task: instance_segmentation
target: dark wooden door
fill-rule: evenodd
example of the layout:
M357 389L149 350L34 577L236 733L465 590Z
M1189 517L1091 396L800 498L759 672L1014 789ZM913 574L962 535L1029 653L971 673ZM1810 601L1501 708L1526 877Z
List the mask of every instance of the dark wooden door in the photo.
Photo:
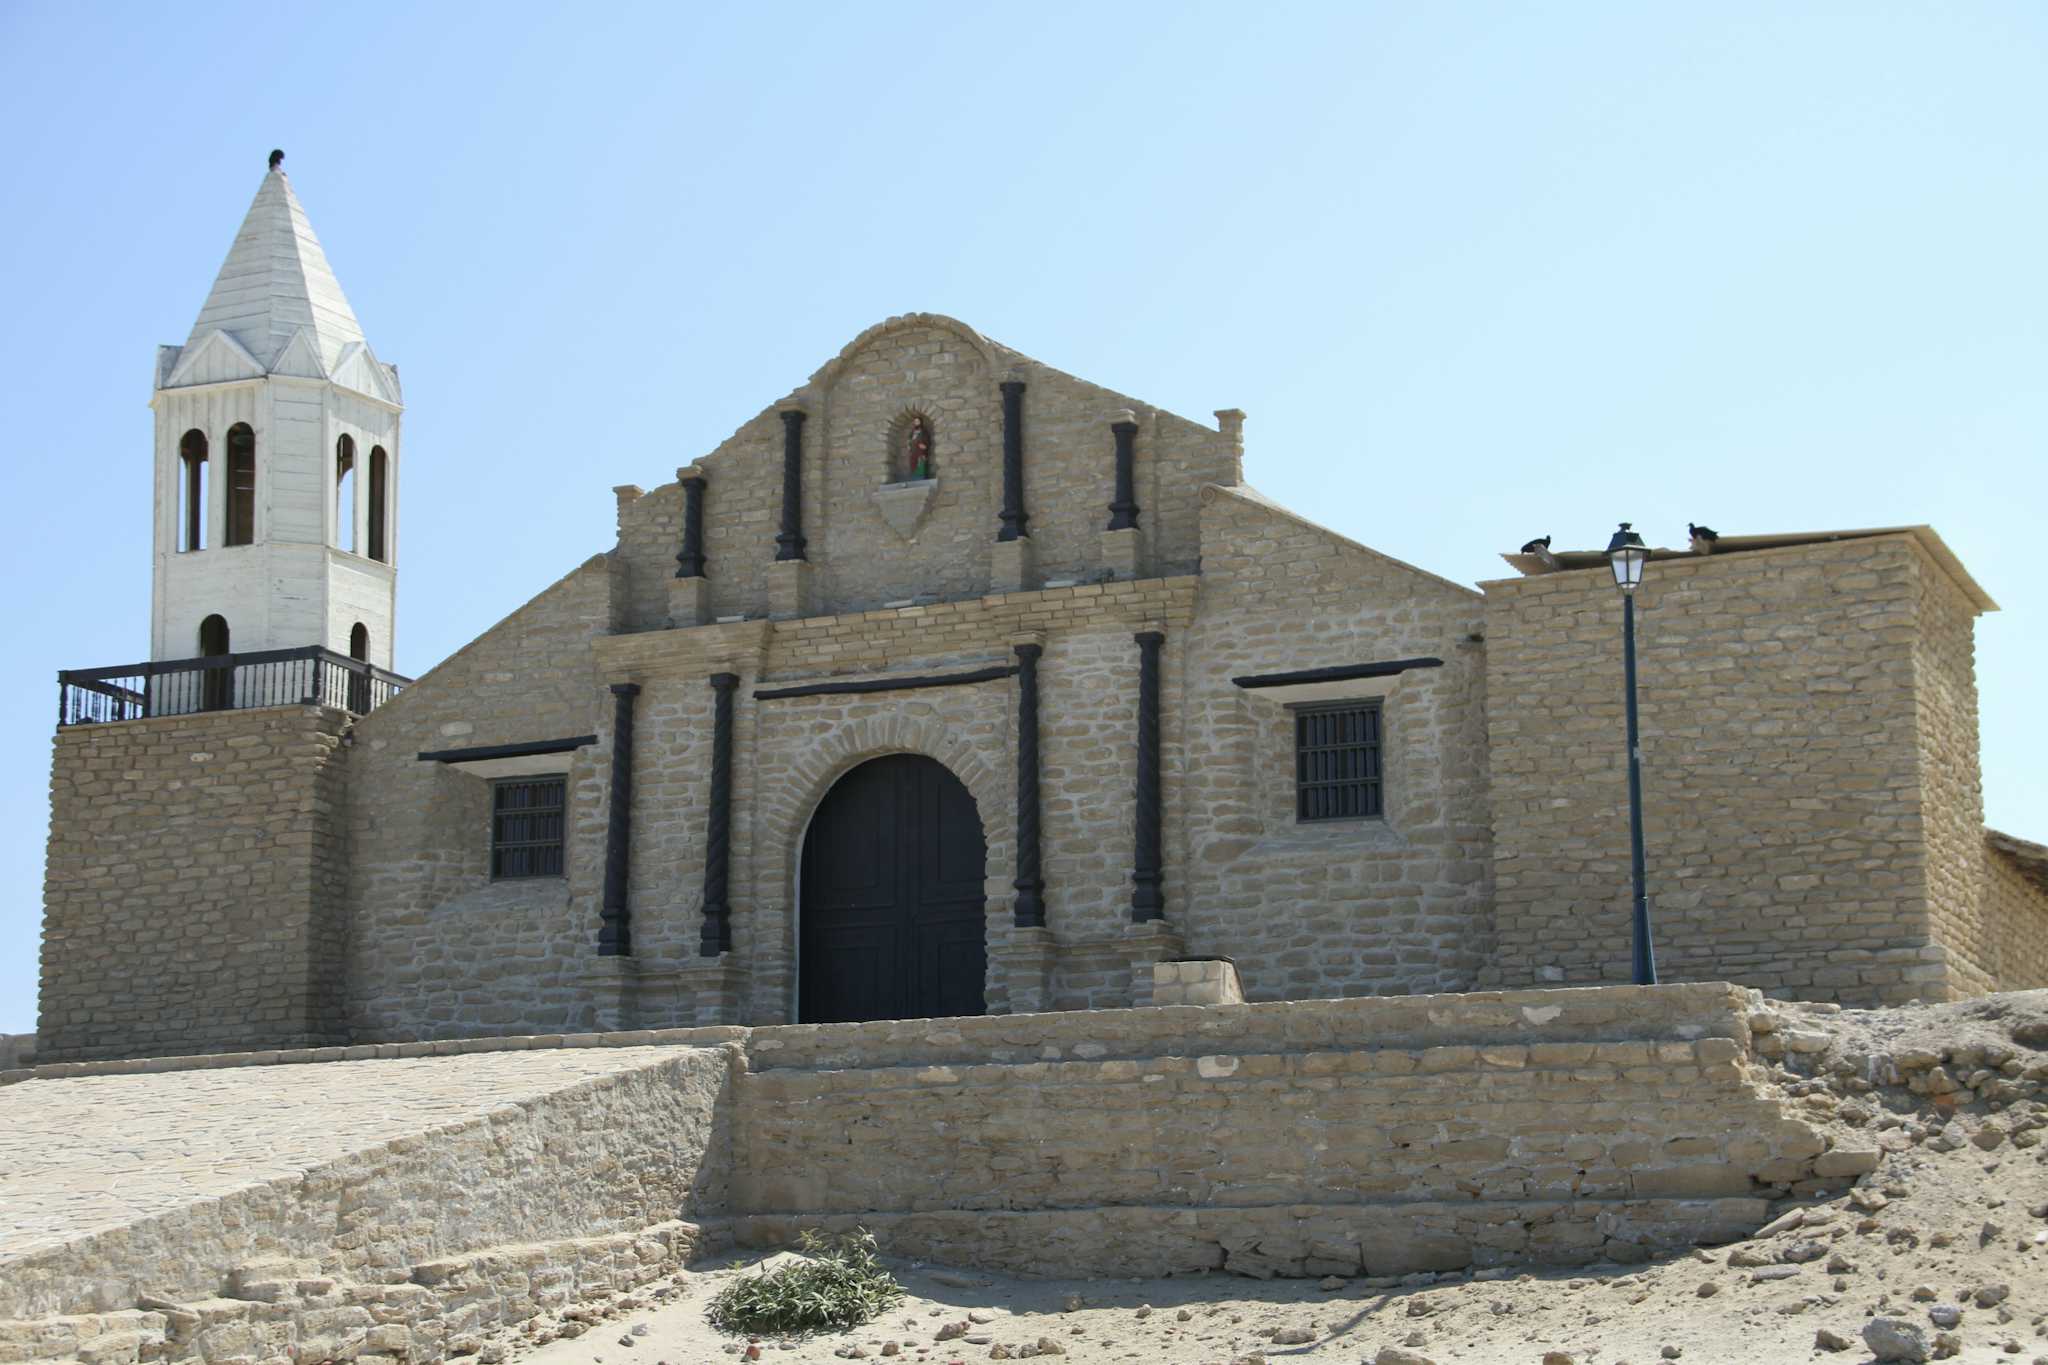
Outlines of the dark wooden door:
M939 762L919 755L892 755L859 765L834 785L811 820L801 860L799 1018L806 1023L984 1014L986 845L978 810L965 785Z

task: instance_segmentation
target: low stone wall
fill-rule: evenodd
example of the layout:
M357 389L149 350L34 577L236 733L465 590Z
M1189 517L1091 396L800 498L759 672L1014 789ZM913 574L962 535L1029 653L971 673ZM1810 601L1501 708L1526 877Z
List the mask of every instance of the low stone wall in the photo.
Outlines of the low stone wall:
M0 1034L0 1072L30 1067L35 1064L37 1035L33 1033L21 1034Z
M732 1058L722 1049L643 1050L622 1054L608 1074L533 1089L507 1085L495 1102L489 1093L451 1122L396 1123L399 1134L305 1166L221 1150L222 1137L189 1143L206 1167L237 1166L250 1174L225 1191L179 1171L162 1153L126 1177L126 1202L102 1212L74 1213L79 1201L98 1196L92 1168L35 1176L44 1199L9 1191L10 1227L0 1251L0 1317L20 1318L132 1308L146 1297L181 1303L221 1294L235 1268L277 1257L307 1265L297 1276L386 1284L413 1281L426 1263L491 1247L622 1234L728 1206L727 1095ZM300 1127L320 1128L323 1106L349 1103L351 1069L380 1066L372 1061L335 1067L323 1090L282 1073L268 1080L276 1093L206 1086L187 1099L188 1106L301 1102L300 1116L283 1119L273 1143L288 1147ZM127 1122L117 1090L146 1085L160 1077L107 1077L55 1083L96 1089L76 1097L89 1117L76 1120L36 1099L44 1081L0 1092L0 1127L55 1123L84 1129ZM407 1091L370 1089L365 1075L361 1102L404 1107ZM427 1094L459 1081L436 1073L419 1078ZM80 1145L107 1140L107 1134L81 1130L71 1140Z
M1875 1167L1876 1152L1841 1152L1782 1103L1753 1056L1750 991L1714 984L1364 999L389 1045L460 1054L342 1059L358 1049L318 1049L338 1078L404 1066L439 1068L437 1086L489 1069L526 1076L599 1063L575 1048L612 1048L601 1075L492 1107L283 1177L10 1259L0 1245L0 1314L68 1316L0 1325L0 1361L75 1356L215 1361L312 1359L339 1349L425 1363L472 1348L466 1336L642 1282L710 1240L782 1245L806 1227L869 1227L892 1252L1033 1274L1152 1274L1220 1268L1251 1275L1387 1274L1519 1263L1622 1261L1747 1235L1765 1220L1769 1198L1842 1184ZM190 1059L199 1093L221 1106L288 1082L315 1124L323 1090L275 1054ZM0 1091L0 1132L17 1102L77 1093L57 1087L163 1084L168 1060L42 1067L32 1083Z
M93 1365L160 1360L239 1365L316 1361L427 1362L471 1354L486 1362L505 1357L483 1334L550 1313L572 1323L585 1313L579 1306L643 1285L727 1240L695 1224L677 1221L623 1234L496 1247L415 1267L410 1282L338 1282L310 1262L260 1261L236 1270L226 1295L181 1302L149 1297L147 1307L20 1321L0 1320L0 1361L87 1362Z
M1334 1001L755 1030L737 1092L735 1194L742 1242L779 1243L820 1217L868 1226L894 1251L1030 1273L1155 1274L1222 1267L1257 1274L1389 1273L1505 1263L1632 1259L1702 1240L1730 1240L1762 1223L1770 1194L1870 1168L1860 1157L1827 1162L1825 1140L1761 1090L1749 1066L1748 993L1723 985Z

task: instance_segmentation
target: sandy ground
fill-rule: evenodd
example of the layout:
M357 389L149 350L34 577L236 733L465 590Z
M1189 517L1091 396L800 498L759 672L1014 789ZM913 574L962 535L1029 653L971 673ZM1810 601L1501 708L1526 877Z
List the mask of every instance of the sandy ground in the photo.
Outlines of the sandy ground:
M1136 1361L1178 1365L1381 1361L1381 1365L1517 1362L1595 1365L1873 1360L1861 1332L1874 1317L1913 1323L1937 1359L2048 1363L2048 1103L2019 1077L2048 1059L2048 991L1959 1005L1862 1012L1779 1006L1780 1038L1805 1037L1774 1069L1792 1104L1887 1154L1847 1197L1783 1203L1777 1229L1737 1246L1706 1248L1649 1266L1409 1277L1402 1281L1255 1281L1220 1275L1141 1281L1033 1281L892 1261L909 1297L879 1320L860 1329L795 1341L726 1337L707 1324L704 1308L730 1275L752 1273L762 1257L707 1262L621 1298L586 1322L542 1323L493 1344L522 1365L691 1365L743 1360L751 1343L763 1361L801 1363L884 1357L935 1365L1046 1356L1042 1341L1075 1365ZM1833 1351L1816 1344L1822 1331L1840 1335ZM936 1339L951 1324L965 1324L965 1335ZM1940 1081L1923 1054L1940 1056Z

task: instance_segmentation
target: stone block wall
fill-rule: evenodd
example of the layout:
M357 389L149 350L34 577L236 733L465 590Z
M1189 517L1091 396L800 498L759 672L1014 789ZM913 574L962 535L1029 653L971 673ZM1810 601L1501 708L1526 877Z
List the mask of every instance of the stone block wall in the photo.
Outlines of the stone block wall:
M805 1225L860 1222L898 1253L1039 1274L1157 1274L1221 1268L1256 1274L1380 1274L1505 1263L1637 1259L1687 1242L1741 1236L1761 1222L1772 1193L1827 1183L1814 1173L1826 1141L1762 1088L1750 1065L1745 994L1722 985L1470 996L1313 1002L754 1030L737 1090L735 1202L740 1240L775 1244ZM1837 1176L1873 1167L1871 1153L1836 1154Z
M340 748L345 718L320 707L293 706L66 728L55 736L51 782L52 819L46 871L37 1050L42 1062L230 1050L258 1040L277 1046L340 1042L343 926L338 862L345 849Z
M1989 944L1996 990L2028 990L2048 987L2048 890L2040 864L2025 868L2005 851L1990 846L1985 852L1983 918L1990 936Z
M1952 997L1999 989L1995 928L1988 916L1977 694L1974 665L1975 607L1952 579L1916 547L1912 560L1916 593L1915 634L1912 644L1918 791L1924 852L1925 899L1933 938L1946 953L1947 993Z
M36 1062L36 1034L0 1034L0 1072L33 1066Z
M45 1355L124 1331L163 1344L151 1359L305 1358L375 1349L414 1362L475 1351L474 1332L632 1285L721 1238L777 1246L805 1227L870 1227L893 1253L1033 1274L1124 1275L1222 1269L1253 1275L1387 1274L1501 1265L1626 1261L1753 1233L1775 1198L1836 1188L1875 1168L1877 1151L1834 1149L1773 1086L1751 1050L1752 994L1722 984L1074 1012L1015 1017L524 1038L217 1059L200 1071L120 1062L54 1068L0 1093L18 1127L80 1134L64 1159L90 1181L90 1143L113 1140L144 1158L113 1193L130 1217L88 1226L55 1175L17 1172L18 1228L0 1240L0 1319L0 1351L26 1343ZM192 1146L193 1132L123 1133L124 1109L220 1128L232 1108L286 1093L298 1110L254 1150L208 1164L193 1187L151 1204L181 1173L148 1158ZM61 1232L22 1246L39 1218Z
M1231 956L1250 999L1417 993L1470 988L1488 955L1490 878L1482 605L1477 594L1345 540L1245 490L1213 487L1204 491L1202 592L1178 685L1167 695L1186 735L1185 784L1172 818L1182 838L1173 875L1185 884L1187 950ZM1306 823L1297 819L1293 716L1284 692L1238 688L1233 677L1417 658L1439 658L1442 664L1320 690L1317 696L1379 697L1383 718L1384 818Z
M1731 979L1781 995L1862 1005L1950 997L1975 979L1953 965L1975 939L1966 915L1968 872L1952 844L1976 813L1974 694L1968 686L1968 612L1936 563L1906 534L1654 563L1637 597L1645 827L1659 970L1666 979ZM1486 583L1488 721L1498 962L1490 978L1506 984L1627 979L1630 893L1619 597L1605 568Z
M621 583L615 561L600 556L579 567L355 725L348 760L348 1021L352 1041L539 1031L593 1023L589 991L581 978L592 962L597 933L608 762L609 695L592 671L591 641L615 627ZM461 766L419 761L418 753L592 735L600 744L559 755L567 786L570 839L563 877L494 881L490 874L490 782Z
M768 615L781 509L784 407L804 410L803 524L813 599L805 615L846 614L911 599L972 599L1003 587L994 571L1002 492L1002 381L1024 382L1025 501L1035 581L1094 581L1110 574L1100 534L1108 522L1114 482L1112 422L1128 411L1138 424L1135 467L1142 577L1192 573L1198 554L1198 493L1203 484L1238 482L1241 459L1238 439L1032 361L948 318L915 313L871 327L786 399L760 412L693 467L707 479L705 510L708 602L712 617ZM619 545L628 578L628 629L660 629L668 622L667 587L676 570L683 504L678 484L664 483L622 510ZM908 537L889 526L875 497L883 485L902 478L891 436L913 411L926 417L933 437L932 470L936 480L922 517Z
M421 1363L477 1353L480 1333L628 1290L720 1244L691 1217L729 1204L729 1049L620 1047L274 1065L39 1080L6 1090L11 1134L68 1144L54 1171L10 1157L10 1225L0 1237L0 1360L258 1361L383 1359ZM219 1131L239 1121L265 1132L260 1149L236 1149ZM192 1149L210 1154L202 1170L179 1164ZM65 1186L66 1177L84 1177L89 1193ZM122 1179L109 1188L104 1173L118 1164ZM118 1144L117 1159L92 1158Z

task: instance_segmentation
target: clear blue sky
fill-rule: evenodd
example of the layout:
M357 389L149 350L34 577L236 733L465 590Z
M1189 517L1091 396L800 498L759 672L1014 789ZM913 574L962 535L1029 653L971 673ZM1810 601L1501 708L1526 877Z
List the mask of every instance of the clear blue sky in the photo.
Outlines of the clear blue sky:
M2038 4L1109 6L418 6L35 4L0 4L0 270L8 439L0 545L15 615L0 693L0 1031L31 1029L55 670L135 661L147 655L152 348L183 341L275 145L378 354L402 367L408 400L398 667L418 673L611 539L613 483L660 484L879 318L909 310L945 311L1046 362L1193 417L1244 407L1251 482L1365 543L1465 582L1502 574L1497 554L1540 532L1595 547L1621 517L1674 544L1691 518L1733 533L1932 522L2004 609L1978 626L1987 818L2016 834L2048 839L2039 677L2048 673L2048 591L2041 576L2048 386L2048 9Z

